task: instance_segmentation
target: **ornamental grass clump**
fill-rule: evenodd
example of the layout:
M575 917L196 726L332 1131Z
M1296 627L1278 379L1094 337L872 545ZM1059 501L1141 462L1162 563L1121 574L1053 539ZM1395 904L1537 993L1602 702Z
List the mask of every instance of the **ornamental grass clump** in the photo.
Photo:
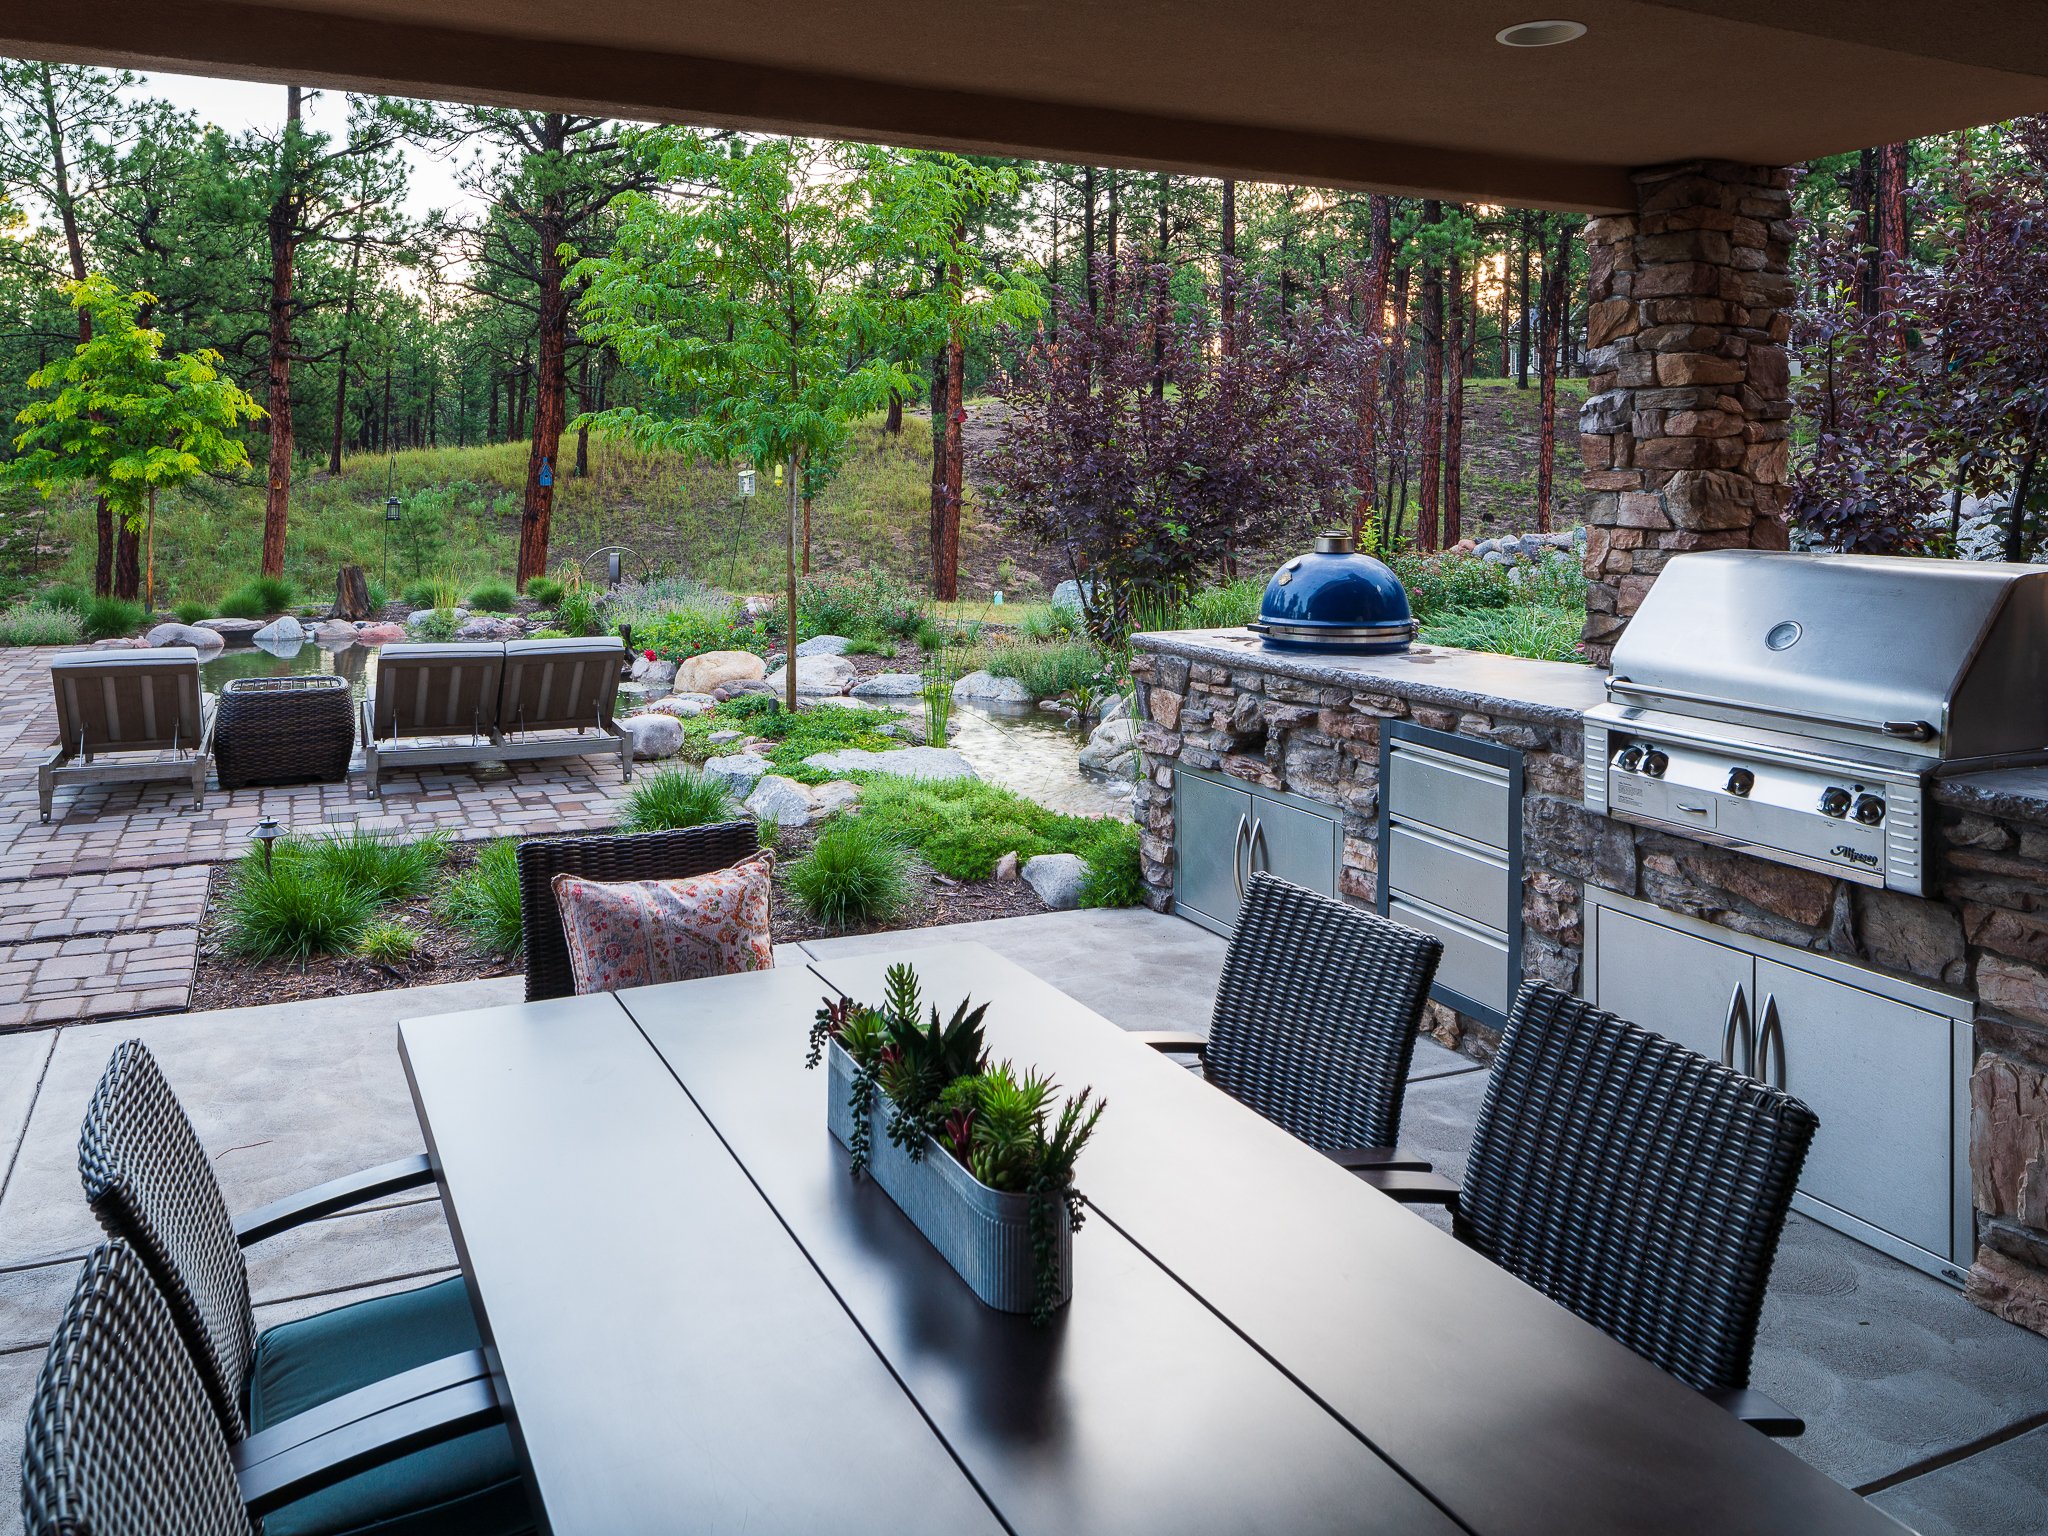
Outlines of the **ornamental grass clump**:
M1026 1195L1035 1265L1034 1324L1048 1321L1058 1295L1057 1222L1078 1233L1083 1221L1083 1199L1074 1184L1075 1165L1106 1107L1088 1087L1061 1103L1051 1077L988 1058L983 1025L988 1006L964 998L947 1020L935 1004L927 1011L917 974L908 964L888 968L882 1005L866 1006L845 995L825 998L813 1021L807 1066L817 1067L829 1042L836 1042L852 1062L850 1159L856 1178L865 1173L871 1157L873 1110L886 1098L885 1135L915 1163L935 1147L949 1155L985 1186L998 1192Z
M638 778L630 792L620 824L622 830L631 833L673 830L732 820L740 813L726 783L692 768L666 768Z
M819 835L810 852L787 869L786 884L807 916L831 930L884 922L897 916L911 901L908 853L883 831L853 815L840 815Z
M0 614L0 646L20 647L76 644L84 638L84 629L77 611L38 600L31 600Z
M484 844L471 864L450 880L436 903L435 912L442 920L466 933L477 945L493 953L511 955L524 947L516 843L510 839Z
M224 902L222 943L229 952L249 960L284 958L303 962L315 953L345 953L352 951L379 904L371 892L322 870L318 860L307 856L297 839L283 839L275 845L272 862L267 869L261 852L253 849L241 859Z
M447 833L432 833L417 839L400 839L361 829L293 843L288 854L281 846L279 856L305 859L322 877L358 887L380 905L423 892L430 886L446 860L450 842Z

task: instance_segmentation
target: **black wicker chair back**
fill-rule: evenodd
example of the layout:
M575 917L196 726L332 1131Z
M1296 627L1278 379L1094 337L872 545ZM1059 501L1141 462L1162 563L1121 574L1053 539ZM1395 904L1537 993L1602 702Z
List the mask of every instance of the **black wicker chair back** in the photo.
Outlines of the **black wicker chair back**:
M524 841L518 852L528 1002L573 995L574 981L552 884L555 875L565 873L604 883L686 878L726 868L759 849L758 830L752 821L736 821L669 831L611 836Z
M130 1245L148 1265L197 1366L218 1414L220 1432L233 1442L248 1433L242 1397L256 1337L245 1261L230 1213L202 1145L148 1049L132 1039L117 1047L90 1102L80 1137L80 1172L87 1198L107 1234Z
M1203 1065L1208 1079L1307 1143L1319 1148L1392 1147L1396 1141L1416 1033L1442 951L1441 941L1263 872L1250 880L1222 973Z
M1459 1212L1460 1233L1479 1251L1688 1384L1702 1390L1746 1388L1760 1308L1777 1245L1817 1119L1803 1102L1554 988L1529 981L1515 1000L1478 1119Z
M90 1252L46 1357L25 1422L20 1503L28 1536L253 1536L227 1448L198 1372L142 1258L124 1244L113 1241Z

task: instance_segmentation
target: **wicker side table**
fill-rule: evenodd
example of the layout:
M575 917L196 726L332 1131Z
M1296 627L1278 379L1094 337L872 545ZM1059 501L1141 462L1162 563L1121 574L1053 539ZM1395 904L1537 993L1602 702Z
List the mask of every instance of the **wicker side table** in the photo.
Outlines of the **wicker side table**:
M222 788L342 781L346 778L354 745L355 723L348 679L330 674L238 679L223 685L217 709L214 744L217 775Z

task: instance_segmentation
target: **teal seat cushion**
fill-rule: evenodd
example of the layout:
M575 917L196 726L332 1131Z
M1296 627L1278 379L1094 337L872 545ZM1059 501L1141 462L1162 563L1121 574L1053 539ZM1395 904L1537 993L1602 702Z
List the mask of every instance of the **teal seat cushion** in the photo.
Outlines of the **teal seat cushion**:
M458 1278L410 1291L357 1303L270 1329L258 1339L249 1388L249 1416L254 1433L349 1392L449 1355L481 1347L466 1284ZM534 1527L508 1430L495 1424L354 1476L267 1516L264 1536L515 1536Z

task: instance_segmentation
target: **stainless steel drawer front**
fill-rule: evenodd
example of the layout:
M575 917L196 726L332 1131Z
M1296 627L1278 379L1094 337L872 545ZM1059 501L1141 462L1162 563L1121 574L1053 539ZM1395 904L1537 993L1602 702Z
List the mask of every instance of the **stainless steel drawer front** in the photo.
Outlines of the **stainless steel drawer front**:
M1398 812L1389 838L1389 878L1394 891L1415 895L1499 934L1505 943L1511 895L1506 853L1463 844L1435 833L1431 828L1406 826Z
M1396 740L1392 750L1387 791L1399 821L1420 822L1502 851L1509 846L1508 772L1503 766L1457 758L1413 743Z

